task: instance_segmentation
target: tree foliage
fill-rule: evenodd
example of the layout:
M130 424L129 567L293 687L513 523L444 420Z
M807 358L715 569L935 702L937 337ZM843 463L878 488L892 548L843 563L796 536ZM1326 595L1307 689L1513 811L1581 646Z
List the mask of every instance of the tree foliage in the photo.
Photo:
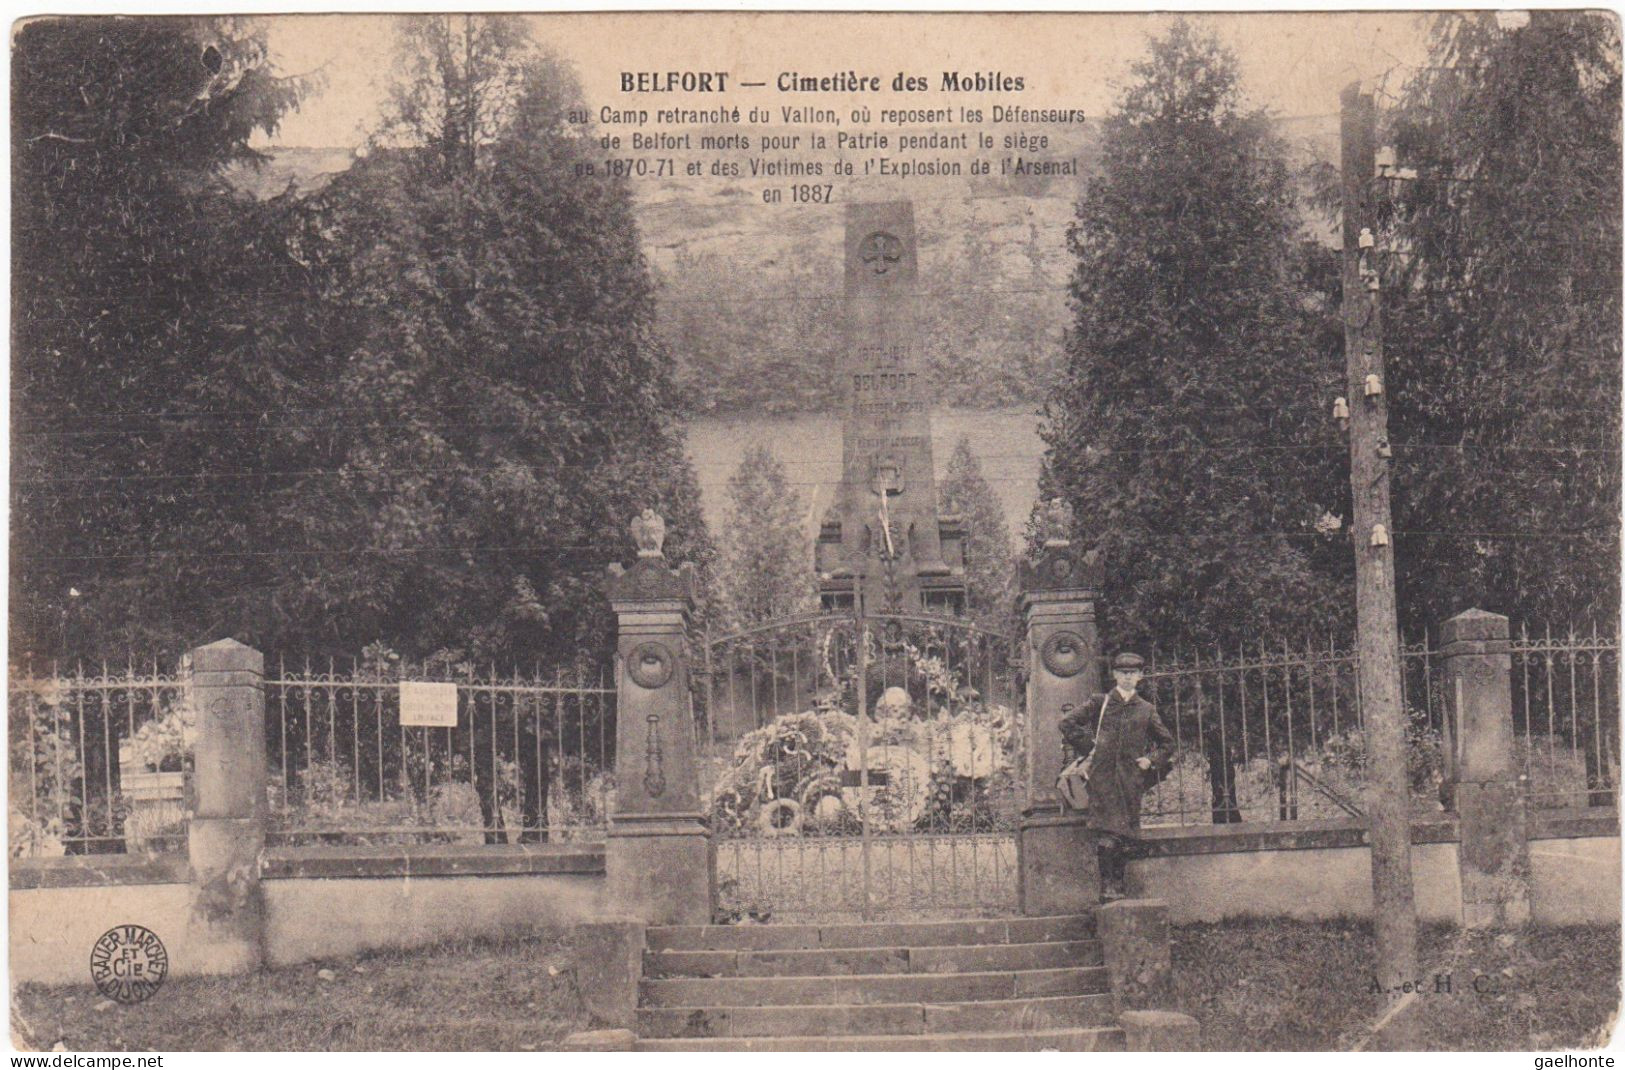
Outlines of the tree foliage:
M1116 111L1105 123L1098 176L1091 180L1068 238L1078 261L1072 289L1076 314L1062 383L1047 407L1043 432L1048 449L1041 489L1071 504L1084 547L1102 550L1107 569L1103 627L1112 644L1206 645L1330 626L1344 617L1348 544L1329 519L1348 515L1346 477L1322 410L1342 376L1326 297L1305 283L1316 272L1329 278L1325 255L1302 243L1292 173L1264 114L1242 109L1235 58L1212 39L1182 21L1150 45Z
M590 135L566 113L579 96L572 78L510 19L404 17L393 118L360 161L316 195L259 203L231 198L212 181L292 99L263 73L263 52L231 39L219 44L223 75L176 77L170 67L199 64L199 21L30 23L19 40L19 202L30 227L16 261L28 312L18 318L18 414L72 447L20 456L15 474L72 489L34 500L19 479L17 542L66 554L63 568L13 570L38 622L48 624L68 586L82 592L83 647L99 654L115 639L166 652L229 634L274 652L350 653L380 637L411 658L454 649L474 659L556 662L604 645L613 631L601 590L605 564L633 556L627 523L646 505L665 514L670 557L710 563L695 479L684 457L669 357L653 335L654 298L624 182L575 180ZM59 186L73 196L55 211Z
M1008 630L1013 620L1015 592L1014 559L1009 528L999 499L983 475L980 462L966 437L961 436L951 454L939 492L943 514L959 514L965 526L967 615L988 627L1000 631Z
M746 449L734 474L729 478L726 530L719 535L723 550L720 583L726 619L730 627L741 628L810 610L816 601L811 545L804 532L804 510L799 497L788 482L784 467L766 445L754 444Z
M287 510L281 540L293 545L331 545L343 539L376 549L332 566L312 562L287 568L281 582L290 619L324 623L307 641L336 645L377 634L415 652L454 646L483 657L555 660L603 644L613 631L601 593L605 565L633 556L628 523L648 505L667 518L667 555L709 566L710 548L698 507L697 483L683 453L668 355L653 336L654 298L623 181L575 178L590 140L567 113L580 102L574 80L557 61L534 46L514 18L457 15L403 18L394 117L372 152L312 201L302 237L322 296L321 377L340 409L361 415L322 426L312 443L328 460L290 491L312 507Z
M1594 13L1538 11L1519 29L1489 13L1440 15L1430 66L1416 74L1388 123L1399 167L1414 180L1394 183L1385 244L1386 350L1395 451L1396 558L1401 616L1414 627L1476 605L1521 619L1560 625L1616 619L1619 603L1621 288L1620 44L1616 19Z
M265 314L292 263L274 237L289 208L282 200L256 204L233 196L221 177L232 166L252 166L251 134L272 130L297 99L299 86L269 73L263 40L251 26L228 19L34 19L20 26L13 44L12 652L109 654L113 650L212 639L233 628L220 608L253 587L264 570L247 543L266 507L238 473L281 462L266 453L251 411L287 403L277 323Z

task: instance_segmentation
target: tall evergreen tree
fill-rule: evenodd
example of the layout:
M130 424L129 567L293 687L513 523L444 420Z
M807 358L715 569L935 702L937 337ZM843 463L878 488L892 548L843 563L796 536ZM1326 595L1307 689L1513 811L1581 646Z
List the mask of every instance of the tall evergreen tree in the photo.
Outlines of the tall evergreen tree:
M286 288L299 286L299 266L277 239L290 206L285 198L259 205L234 196L222 177L232 167L255 164L250 136L274 128L299 95L299 85L271 75L263 40L252 26L234 19L82 18L27 20L13 41L12 650L99 658L131 648L169 653L235 631L234 598L257 589L272 565L251 539L267 512L252 473L286 459L258 412L301 403L287 372L303 346L282 344L287 322L266 312Z
M632 556L628 521L650 504L667 517L670 556L711 564L694 476L684 457L670 360L653 333L654 298L623 181L578 182L573 171L589 140L565 111L578 100L575 84L511 19L405 18L395 118L362 161L316 196L257 202L231 194L221 175L253 161L249 134L271 129L297 89L268 75L263 46L235 23L200 20L41 20L24 25L17 40L14 205L17 209L13 505L15 642L29 649L173 651L228 634L273 651L348 652L379 636L411 656L451 648L478 659L558 662L606 645L612 626L601 591L604 564Z
M1043 432L1048 449L1042 487L1071 504L1084 546L1102 551L1107 568L1102 624L1108 643L1184 648L1291 635L1340 621L1348 608L1346 534L1332 532L1328 517L1348 515L1346 477L1323 409L1341 379L1340 353L1331 343L1328 302L1303 284L1307 260L1317 255L1301 243L1292 174L1265 115L1241 106L1235 58L1212 38L1182 20L1151 44L1117 110L1104 124L1099 175L1090 182L1069 237L1078 262L1072 289L1076 313L1063 380L1047 408Z
M939 492L944 513L959 514L965 526L967 614L987 627L1001 631L1007 630L1012 622L1015 595L1014 558L1009 528L1000 500L983 475L979 459L971 448L968 437L961 436L951 454Z
M322 288L322 379L344 419L325 422L316 434L325 462L292 484L274 541L294 547L358 547L354 553L293 559L279 577L281 641L340 647L374 634L417 654L450 647L477 659L563 661L608 642L613 630L601 591L604 566L634 553L627 524L648 505L667 518L667 555L709 566L710 552L692 471L684 455L669 356L653 336L654 297L624 181L581 181L574 173L590 142L568 112L580 103L574 79L510 17L458 15L403 17L394 116L370 154L309 204L304 241Z
M729 504L725 531L719 534L723 549L721 584L727 621L733 627L745 627L808 610L814 605L815 591L811 544L804 533L804 512L799 496L789 484L784 468L768 447L758 443L747 448L728 484Z
M1440 15L1430 64L1413 78L1389 124L1400 172L1411 180L1392 183L1392 215L1384 238L1386 345L1395 472L1396 561L1400 614L1414 629L1475 605L1557 628L1617 620L1620 598L1621 188L1621 66L1617 20L1597 13L1535 11L1521 27L1492 13Z

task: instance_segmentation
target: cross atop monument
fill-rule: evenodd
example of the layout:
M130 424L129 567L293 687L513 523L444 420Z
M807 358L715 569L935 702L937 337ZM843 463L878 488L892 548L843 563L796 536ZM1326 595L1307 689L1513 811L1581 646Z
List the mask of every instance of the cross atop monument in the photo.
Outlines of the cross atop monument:
M843 326L849 399L843 426L843 476L835 501L823 522L815 554L822 602L826 609L850 608L856 590L863 590L866 608L877 612L962 611L964 602L963 535L956 519L938 517L928 407L918 369L918 263L912 204L905 201L848 205L846 210Z

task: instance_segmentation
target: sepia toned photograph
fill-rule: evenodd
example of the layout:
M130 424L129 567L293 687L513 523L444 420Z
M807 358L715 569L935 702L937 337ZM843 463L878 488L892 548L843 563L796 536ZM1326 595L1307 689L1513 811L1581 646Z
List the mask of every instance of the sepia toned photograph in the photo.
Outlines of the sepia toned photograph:
M1218 13L621 12L23 17L11 25L7 865L11 1050L92 1066L66 1053L313 1052L1147 1052L1506 1052L1554 1067L1607 1066L1621 1007L1620 664L1622 312L1621 21L1611 10Z

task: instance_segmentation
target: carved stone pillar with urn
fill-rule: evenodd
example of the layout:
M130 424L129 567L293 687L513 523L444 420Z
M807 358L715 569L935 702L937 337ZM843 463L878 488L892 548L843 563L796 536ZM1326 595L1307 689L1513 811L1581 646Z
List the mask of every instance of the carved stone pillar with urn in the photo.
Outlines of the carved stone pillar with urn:
M607 591L618 620L617 670L616 799L611 818L605 857L611 908L651 924L709 924L715 901L715 851L700 803L690 691L688 633L694 597L692 565L670 569L663 554L664 521L647 508L631 525L640 555L631 568L611 565Z
M1099 902L1099 879L1094 838L1080 813L1064 813L1055 785L1064 763L1059 728L1061 719L1102 691L1095 609L1104 571L1095 556L1081 554L1063 534L1069 525L1057 517L1036 563L1022 565L1020 606L1024 631L1028 765L1018 847L1021 910L1029 916L1092 912Z

